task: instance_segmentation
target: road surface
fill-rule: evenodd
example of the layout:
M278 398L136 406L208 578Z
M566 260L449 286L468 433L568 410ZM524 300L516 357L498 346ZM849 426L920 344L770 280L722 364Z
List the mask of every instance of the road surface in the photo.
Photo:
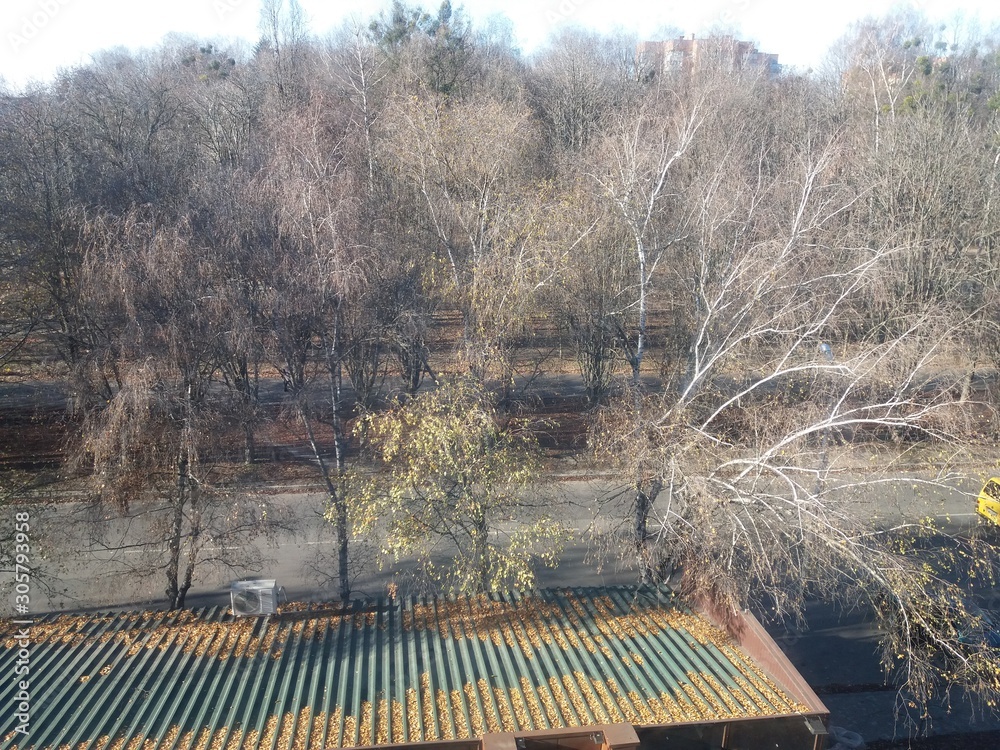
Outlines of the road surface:
M139 605L157 606L163 601L164 575L156 572L138 581L128 571L146 562L143 551L126 545L140 536L148 518L138 511L132 518L111 520L103 524L104 538L101 542L81 537L89 527L91 509L84 503L61 503L36 512L45 518L33 519L64 540L39 564L38 576L57 582L60 591L46 592L39 586L32 600L33 612ZM323 492L307 486L269 487L273 513L284 513L292 530L256 545L261 561L253 575L276 579L292 600L323 600L337 597L330 577L334 540L331 526L322 519ZM564 520L576 533L557 568L538 570L538 586L595 585L634 582L633 572L597 556L587 532L600 506L622 488L606 479L587 481L573 480L557 482L560 511ZM972 481L948 491L916 481L902 485L880 485L863 497L853 500L855 513L887 525L930 516L951 532L974 523L974 494L978 489ZM228 603L229 583L247 572L223 568L203 571L188 594L188 605L196 606ZM353 577L352 590L358 597L379 596L391 580L403 581L409 566L405 559L393 569L381 570L369 559ZM239 552L234 548L221 550L210 548L209 552Z

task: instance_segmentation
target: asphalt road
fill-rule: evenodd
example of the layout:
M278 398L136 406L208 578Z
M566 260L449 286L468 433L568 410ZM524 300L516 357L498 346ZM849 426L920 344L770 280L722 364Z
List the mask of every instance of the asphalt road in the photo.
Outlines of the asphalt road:
M114 518L98 523L102 539L82 535L94 527L90 509L83 503L61 503L57 506L33 511L40 534L61 539L37 565L36 575L54 590L38 585L31 600L34 613L69 610L88 610L106 607L162 605L164 577L161 571L144 578L137 577L137 571L150 565L147 551L129 545L142 537L151 520L139 509L129 518ZM290 529L269 540L258 540L254 546L260 563L252 575L277 580L291 600L325 600L337 597L335 582L330 579L335 567L330 561L335 551L333 529L322 517L324 494L307 487L271 488L268 498L272 514L283 518ZM578 533L566 548L559 568L538 570L538 586L591 585L634 582L633 572L602 564L593 555L585 532L595 517L597 499L606 499L614 490L608 483L572 481L559 483L557 497L563 520ZM373 559L365 559L364 548L353 549L361 559L358 571L352 574L352 593L360 597L380 596L390 581L404 582L412 561L403 560L391 570L379 568ZM208 566L201 570L188 595L189 606L225 605L229 602L229 583L247 572ZM207 554L221 557L252 550L208 547Z
M89 507L81 503L62 503L45 510L39 509L32 521L51 537L61 538L36 567L40 582L32 597L33 612L88 609L133 605L158 606L163 600L164 577L139 548L127 546L141 536L150 519L143 513L102 523L103 540L83 536L92 527ZM270 487L271 512L285 516L290 529L269 540L258 540L254 549L210 548L208 552L221 558L249 554L260 562L250 575L276 579L292 600L322 600L336 598L336 589L330 577L334 540L331 526L322 519L323 493L307 487ZM560 566L554 569L538 569L538 586L598 585L633 582L633 572L601 557L592 547L587 530L597 514L597 508L620 488L606 480L585 481L571 480L555 483L561 516L577 533L565 550ZM974 494L979 490L974 480L949 490L915 480L901 485L878 485L862 496L853 498L847 511L888 525L930 516L951 532L975 523ZM187 597L191 606L227 604L230 581L248 573L220 566L202 569ZM412 561L403 560L392 569L381 570L372 559L362 559L352 578L353 594L363 597L380 595L391 580L404 584ZM138 578L135 572L144 567L152 568L150 575ZM46 591L40 581L52 581L54 591Z

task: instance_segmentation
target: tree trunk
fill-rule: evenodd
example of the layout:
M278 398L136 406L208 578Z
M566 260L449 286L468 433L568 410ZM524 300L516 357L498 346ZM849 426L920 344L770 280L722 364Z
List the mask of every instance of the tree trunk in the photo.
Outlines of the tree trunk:
M255 462L256 454L255 431L251 422L244 422L244 464L249 465Z
M166 593L170 610L182 608L187 591L190 588L195 557L190 547L183 584L180 580L180 566L181 546L184 535L184 509L187 502L192 502L192 511L196 510L193 506L195 499L192 494L192 487L194 483L191 464L192 456L189 439L191 426L190 417L192 406L192 387L188 385L186 392L184 424L177 462L177 487L173 515L168 543L169 557L166 573L167 577ZM193 545L195 541L192 535L188 542Z
M339 593L342 602L350 599L350 582L348 574L349 556L348 557L349 534L346 504L341 493L331 497L335 510L335 526L338 551Z
M349 534L346 503L337 486L328 464L323 457L318 444L309 414L308 406L300 402L298 408L306 430L313 456L320 470L327 490L330 503L334 509L335 529L338 548L338 564L339 594L343 602L350 598L350 581L348 573L348 554ZM335 450L337 464L341 462L341 451L339 447ZM339 444L339 433L335 438L335 443Z
M183 581L179 584L176 597L176 608L184 608L186 596L192 584L193 578L193 572L197 564L198 558L201 528L201 515L200 500L197 483L194 477L189 474L187 483L191 518L188 539L186 560Z
M244 362L244 374L245 391L243 395L244 403L244 435L245 439L244 452L244 463L248 465L254 463L256 456L255 423L257 416L256 408L258 400L258 373L256 363L254 367L254 371L252 377L248 365Z
M184 519L183 508L186 499L187 465L188 461L186 451L182 449L178 459L177 472L177 491L174 499L173 514L168 542L168 561L166 569L167 586L165 592L169 609L176 609L180 607L179 600L179 572L180 550Z
M976 367L978 363L973 359L969 364L963 377L960 398L960 402L965 403L970 399L971 393Z
M340 411L342 400L342 374L340 357L333 354L340 351L339 325L334 328L334 349L327 345L326 336L322 337L330 381L332 416L335 458L335 471L337 478L341 477L346 467L346 447L340 417ZM331 492L330 497L335 509L335 521L338 550L339 586L341 599L345 601L350 598L350 583L348 573L348 555L349 533L346 500L331 480L325 468L328 488Z
M477 586L479 592L486 592L489 588L488 534L488 529L485 517L481 515L473 520L473 552L478 579Z
M653 582L654 572L647 547L648 533L648 520L653 504L662 488L662 482L658 479L652 481L648 493L643 489L641 480L636 483L636 491L633 536L640 583L647 584Z
M647 260L645 248L641 237L636 237L639 283L638 320L636 346L634 356L631 360L633 375L633 382L637 392L641 387L641 367L644 354L647 324Z

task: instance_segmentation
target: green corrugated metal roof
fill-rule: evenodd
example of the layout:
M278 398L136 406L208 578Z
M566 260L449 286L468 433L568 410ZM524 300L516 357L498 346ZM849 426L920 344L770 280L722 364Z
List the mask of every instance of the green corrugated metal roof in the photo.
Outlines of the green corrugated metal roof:
M326 605L288 605L271 618L233 618L228 608L51 616L37 620L31 628L31 732L28 739L14 733L17 722L9 710L0 715L2 747L108 750L291 750L480 737L486 732L517 732L622 722L644 725L809 713L788 697L716 627L653 587L563 589L451 599L412 598ZM18 650L15 624L0 623L0 674L13 676ZM0 679L0 705L13 705L17 684Z

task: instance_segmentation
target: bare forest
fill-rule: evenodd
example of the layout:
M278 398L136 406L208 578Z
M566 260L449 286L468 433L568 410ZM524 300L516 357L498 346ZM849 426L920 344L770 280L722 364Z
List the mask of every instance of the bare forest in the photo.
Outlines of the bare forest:
M368 23L317 38L292 3L265 2L259 42L247 51L176 38L144 53L106 52L36 89L0 96L0 356L4 389L44 384L60 393L58 408L4 411L0 502L22 504L28 489L57 478L85 496L94 518L129 518L145 525L157 561L136 574L162 577L168 606L181 608L202 564L244 571L250 560L213 554L277 532L284 520L246 488L291 462L322 484L337 543L330 570L346 599L357 548L387 561L414 554L435 586L456 592L532 586L536 565L556 565L567 532L542 480L560 461L610 474L624 489L601 507L593 532L645 582L667 583L726 612L748 607L795 620L810 596L870 610L884 630L883 664L919 703L960 685L991 706L1000 696L995 651L964 638L979 616L964 604L976 586L994 587L998 555L988 529L953 534L919 517L884 523L858 511L857 494L918 475L931 490L967 471L976 455L996 461L1000 309L1000 41L961 42L915 15L857 23L817 73L776 75L734 64L724 39L691 70L660 70L637 53L636 40L565 30L530 58L517 51L502 23L481 30L447 2L431 12L398 3ZM458 550L452 568L437 569L426 551L443 539ZM4 536L0 567L10 568L12 545Z

